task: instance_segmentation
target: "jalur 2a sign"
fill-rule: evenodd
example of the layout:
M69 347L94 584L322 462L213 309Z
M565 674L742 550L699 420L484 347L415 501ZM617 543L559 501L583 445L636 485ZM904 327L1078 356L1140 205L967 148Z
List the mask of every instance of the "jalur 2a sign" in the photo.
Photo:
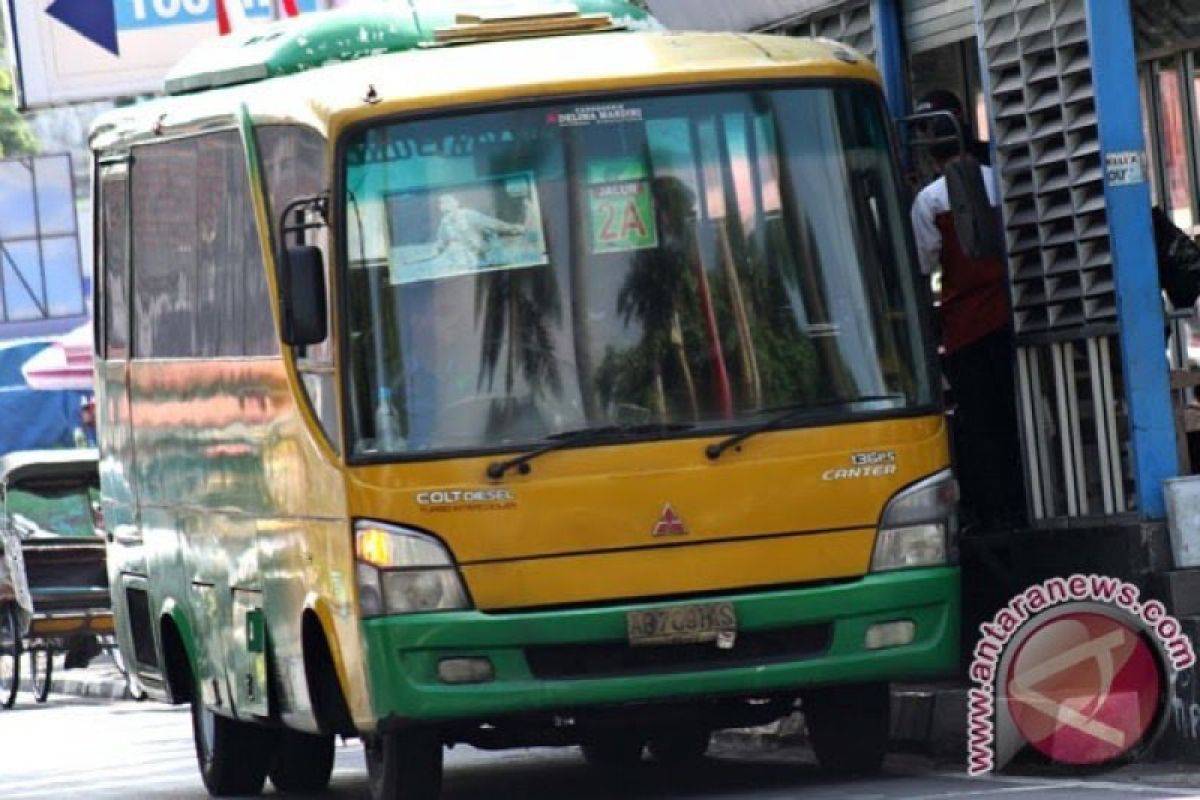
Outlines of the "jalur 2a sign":
M217 35L217 0L4 0L12 60L16 71L18 104L23 109L77 102L159 93L167 70L201 39ZM272 14L273 0L241 0L248 18L269 18ZM298 0L299 11L306 12L328 7L328 0Z

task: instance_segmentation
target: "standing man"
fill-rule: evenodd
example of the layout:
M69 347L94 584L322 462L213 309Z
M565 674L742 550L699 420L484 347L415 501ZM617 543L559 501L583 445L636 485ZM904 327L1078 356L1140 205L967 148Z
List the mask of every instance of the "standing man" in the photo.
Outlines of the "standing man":
M955 467L960 483L965 522L988 528L1014 527L1024 521L1025 505L1014 391L1012 330L1005 261L1002 254L981 252L974 231L1000 225L992 171L972 154L980 149L971 136L960 100L948 91L937 91L923 97L917 113L948 112L954 116L966 139L960 143L954 125L945 116L936 118L930 126L933 142L929 149L940 176L918 193L911 214L922 270L928 276L941 267L940 321L944 370L956 405L953 424ZM969 224L970 236L958 229Z

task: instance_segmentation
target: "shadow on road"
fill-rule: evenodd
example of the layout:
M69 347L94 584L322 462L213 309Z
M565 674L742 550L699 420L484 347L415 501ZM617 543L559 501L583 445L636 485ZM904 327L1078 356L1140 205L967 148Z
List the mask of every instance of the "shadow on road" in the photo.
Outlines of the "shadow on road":
M477 756L458 764L448 757L443 793L444 800L565 800L607 800L613 798L709 798L718 796L791 797L802 796L807 800L845 796L848 782L825 775L814 765L791 758L774 760L724 755L685 767L669 767L649 761L622 771L600 771L588 766L574 749L489 754L487 761ZM334 788L339 796L366 796L365 777L346 773L335 780ZM879 790L880 785L902 778L885 776L852 781L856 792Z

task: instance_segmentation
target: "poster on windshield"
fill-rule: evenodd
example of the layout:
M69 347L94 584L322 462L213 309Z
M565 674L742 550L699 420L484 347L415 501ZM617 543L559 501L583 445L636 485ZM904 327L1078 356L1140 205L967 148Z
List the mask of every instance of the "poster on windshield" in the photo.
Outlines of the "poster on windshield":
M518 174L461 184L429 186L393 193L386 196L390 234L390 281L396 285L490 271L520 268L548 264L548 256L536 186L530 174Z

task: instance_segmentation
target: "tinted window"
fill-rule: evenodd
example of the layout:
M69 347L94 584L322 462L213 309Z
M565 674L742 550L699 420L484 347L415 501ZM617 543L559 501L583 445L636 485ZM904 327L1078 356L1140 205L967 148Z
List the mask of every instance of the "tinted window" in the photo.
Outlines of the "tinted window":
M140 357L184 356L197 353L194 332L195 321L197 214L196 209L196 144L189 140L136 148L132 172L132 208L134 261L135 353Z
M296 236L285 243L280 224L280 217L291 202L299 198L317 195L326 189L325 140L314 131L296 126L263 126L257 132L276 252L280 253L285 246L301 244ZM297 348L297 365L310 403L332 447L340 451L340 439L336 415L335 390L332 354L332 331L324 342L314 347ZM325 255L326 287L330 285L327 231L313 214L290 221L311 223L317 226L304 231L304 243L321 247Z
M105 322L104 340L106 344L106 356L112 358L122 358L128 355L127 258L127 179L124 174L103 177L101 184L101 211L102 217L104 294L103 318Z
M282 243L278 217L293 199L319 194L326 186L324 164L324 140L314 131L294 126L262 126L257 132L276 247L280 247Z
M290 202L298 197L311 196L321 192L325 186L324 171L324 139L311 130L294 126L262 126L256 132L266 187L269 217L271 221L273 246L278 254L284 244L279 224L279 216ZM259 325L272 326L273 322L268 313L259 318ZM266 284L262 287L264 304L268 304ZM270 326L269 335L275 340L274 328Z
M139 357L220 357L273 354L277 349L270 314L263 263L241 141L234 131L136 148L133 167L133 236L135 267L135 351Z

